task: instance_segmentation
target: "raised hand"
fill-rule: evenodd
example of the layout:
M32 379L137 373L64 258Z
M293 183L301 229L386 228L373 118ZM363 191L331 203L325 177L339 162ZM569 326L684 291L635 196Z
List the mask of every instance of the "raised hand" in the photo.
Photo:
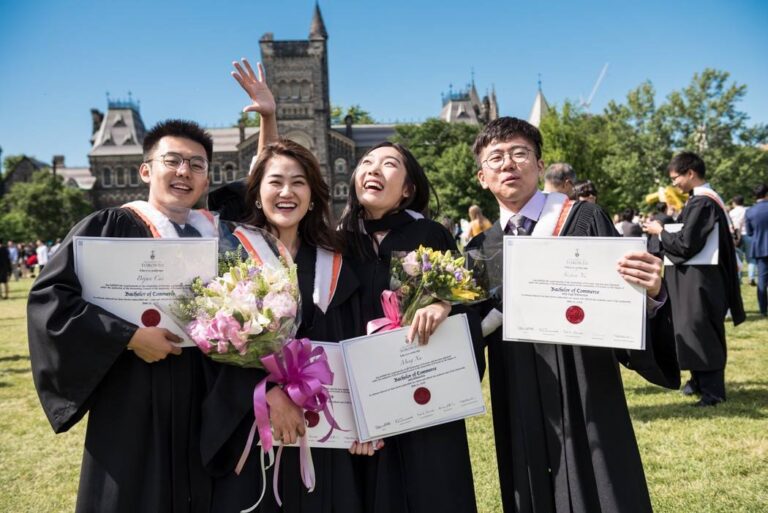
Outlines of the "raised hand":
M243 112L256 112L263 116L270 116L274 114L276 110L276 103L272 94L264 78L264 70L261 63L257 63L258 77L255 73L247 59L243 58L241 64L234 60L233 65L237 71L231 71L231 74L249 96L253 104L244 107Z

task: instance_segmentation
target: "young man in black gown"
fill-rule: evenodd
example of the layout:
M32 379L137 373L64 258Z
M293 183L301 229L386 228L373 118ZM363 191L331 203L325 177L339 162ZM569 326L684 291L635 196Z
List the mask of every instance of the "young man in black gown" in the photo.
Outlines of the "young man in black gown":
M734 326L745 320L734 243L729 218L722 200L705 180L706 170L703 160L693 152L683 152L673 158L668 167L669 175L674 185L683 192L692 194L677 221L684 226L674 234L668 231L657 221L646 222L645 228L648 233L659 236L662 251L675 266L668 266L665 275L672 305L678 357L681 369L690 370L691 378L682 390L685 395L701 395L695 406L714 406L726 399L724 376L727 354L724 321L729 308ZM717 237L719 245L717 265L688 265L684 263L701 252L710 236Z
M658 385L673 387L680 386L669 317L660 278L661 261L646 252L627 255L617 266L624 278L647 289L649 318L645 351L629 351L590 347L502 341L500 322L501 294L483 305L484 331L488 348L491 397L502 500L505 512L568 512L583 513L650 512L651 506L643 469L627 407L618 363L622 363ZM477 175L482 187L491 191L499 204L501 221L468 243L467 252L486 259L491 285L501 286L501 245L504 234L529 235L540 220L547 195L538 190L539 177L544 168L541 158L542 137L537 128L522 120L506 117L490 122L477 138L473 149L480 165ZM571 236L618 236L612 223L601 208L590 202L572 203L559 235Z
M32 287L28 303L28 334L33 377L44 411L56 433L67 431L89 412L76 512L208 512L210 499L210 481L202 466L200 452L200 409L203 393L203 354L196 348L181 349L173 344L181 340L168 330L156 327L140 327L82 299L82 286L75 271L72 239L75 235L102 237L190 237L215 234L215 227L206 214L191 209L208 187L208 168L213 146L211 137L195 123L173 120L159 124L147 133L143 142L144 160L139 174L149 186L148 201L94 212L75 226Z

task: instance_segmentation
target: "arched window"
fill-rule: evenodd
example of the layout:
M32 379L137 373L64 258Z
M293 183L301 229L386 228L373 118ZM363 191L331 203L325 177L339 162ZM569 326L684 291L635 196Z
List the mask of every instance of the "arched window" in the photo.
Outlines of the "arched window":
M125 171L123 167L118 167L115 171L116 175L115 184L118 187L124 187L126 183L126 180Z
M214 164L213 167L211 179L212 182L217 184L222 182L221 169L221 168L219 164Z
M108 167L103 167L101 173L101 182L103 187L106 188L112 187L113 183L112 170Z
M346 183L338 183L334 185L333 194L334 198L342 199L348 197L349 188Z
M138 168L134 167L133 166L130 170L129 177L129 184L132 186L138 186L140 182L139 171L138 173Z
M309 81L305 81L307 80L301 82L301 100L306 101L310 99L311 91L311 87Z
M224 167L224 174L223 179L226 183L234 181L236 173L236 168L235 164L231 162L227 162Z
M346 160L342 158L339 158L335 160L334 165L334 169L336 174L346 174L347 170L347 164Z
M290 85L291 89L291 93L290 96L294 99L299 99L300 95L300 86L298 82L296 81L291 81Z

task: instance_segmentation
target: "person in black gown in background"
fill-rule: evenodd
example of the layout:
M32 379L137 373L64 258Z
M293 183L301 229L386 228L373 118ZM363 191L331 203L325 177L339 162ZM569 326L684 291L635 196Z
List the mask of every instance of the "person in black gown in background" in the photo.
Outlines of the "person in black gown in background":
M630 253L617 263L617 271L628 281L647 289L649 318L646 329L646 349L641 352L582 346L503 341L500 322L486 330L486 321L503 307L499 293L482 305L488 352L491 395L498 467L504 511L526 513L646 513L652 510L640 457L626 403L618 363L622 363L655 384L671 388L680 386L668 301L664 302L660 274L662 261L646 252ZM499 205L500 221L468 243L465 251L484 254L497 275L489 281L501 285L501 247L503 236L537 234L536 226L545 227L550 210L543 207L560 193L545 194L538 190L539 175L545 169L541 158L542 138L538 129L521 119L506 117L491 121L477 137L473 148L479 165L477 175L482 187L491 191ZM598 205L583 200L572 204L561 194L562 208L555 209L554 219L564 221L558 231L554 222L544 235L579 236L618 236L610 219Z
M205 212L191 210L208 187L207 171L213 148L212 138L195 123L173 120L156 125L143 139L144 161L139 170L142 180L149 185L148 202L134 202L119 208L111 208L92 213L73 228L32 287L28 302L28 335L33 376L40 400L55 432L66 432L89 412L76 512L138 512L207 513L209 509L211 485L200 458L200 408L204 392L203 375L204 355L196 348L179 348L171 344L181 340L168 330L155 327L139 327L84 300L74 264L72 236L152 238L216 236L215 226Z
M242 65L235 63L235 77L254 102L246 109L259 112L262 117L261 148L246 185L245 203L249 209L247 216L237 220L267 230L277 236L291 254L296 264L301 298L301 322L296 338L334 342L357 335L361 329L357 279L348 263L340 257L340 239L330 223L329 192L316 159L307 149L296 143L277 139L274 100L261 75L259 80L245 59ZM220 365L209 375L210 391L203 405L203 458L207 468L214 476L212 511L240 511L256 503L261 491L260 447L255 444L241 474L234 473L254 419L252 397L254 387L267 374L262 370ZM267 473L267 492L257 511L280 511L292 513L357 513L363 510L358 467L362 458L340 449L312 449L316 478L315 491L308 493L300 477L298 448L287 447L283 451L279 479L282 508L278 506L271 492L272 468ZM272 387L267 394L274 436L286 443L294 443L304 431L304 419L300 410L279 387ZM319 282L317 274L329 270L317 263L321 255L326 257L322 262L342 262L334 278L335 291L319 290L319 297L312 299L315 287ZM235 204L217 204L216 208L225 211L241 210L241 198L235 190L232 195L222 193L219 198L228 198ZM331 292L331 301L324 300Z
M339 227L347 239L350 262L359 279L363 322L384 316L380 301L381 292L390 288L389 277L390 258L393 252L415 250L421 245L438 250L457 250L453 237L442 225L423 216L428 206L430 186L424 171L409 151L398 144L380 143L363 156L351 178L349 198ZM464 420L386 438L386 445L366 462L365 511L376 513L453 511L470 513L476 511L472 472ZM418 311L408 333L409 340L425 343L451 310L448 304L437 303ZM478 362L484 361L479 353Z
M683 192L691 194L677 221L684 225L678 232L670 233L657 221L646 222L645 228L648 233L659 237L662 251L674 265L666 268L665 280L669 288L674 318L678 358L682 369L690 370L691 377L682 390L685 395L701 395L695 406L711 407L726 399L725 378L727 351L724 322L729 309L735 326L745 320L737 263L729 216L722 200L706 181L706 168L702 159L693 152L682 152L674 157L667 168L673 185ZM717 230L719 248L717 265L686 265L685 262L701 251L713 230Z

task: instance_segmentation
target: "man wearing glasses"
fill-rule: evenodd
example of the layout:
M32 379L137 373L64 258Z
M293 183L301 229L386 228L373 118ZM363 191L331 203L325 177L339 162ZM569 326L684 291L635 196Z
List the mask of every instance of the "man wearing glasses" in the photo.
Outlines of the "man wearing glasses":
M694 406L714 406L726 399L724 376L727 354L724 321L729 308L734 325L740 324L745 318L730 221L723 201L705 180L706 170L703 160L693 152L683 152L673 157L668 167L669 176L674 186L691 196L677 220L683 227L673 234L657 221L647 221L643 227L647 233L659 236L663 252L674 265L666 268L665 278L671 299L679 362L681 369L691 370L691 377L682 390L683 394L701 396ZM685 263L702 252L709 237L715 237L719 243L716 263L712 265Z
M502 306L500 292L480 306L488 349L491 398L503 510L522 513L568 511L576 513L609 512L651 512L651 505L640 457L625 400L618 362L623 363L653 383L672 388L679 388L679 370L675 360L673 336L661 286L661 260L647 253L632 253L617 263L617 271L628 281L646 289L650 308L645 351L629 351L590 347L503 341L499 319ZM549 224L551 212L564 222L550 225L545 234L570 236L618 236L612 222L600 207L590 202L571 202L562 194L538 191L539 176L545 167L541 159L542 137L537 128L522 120L506 117L491 121L476 138L473 150L480 166L477 175L482 187L492 192L500 208L500 221L470 241L466 249L469 258L484 259L491 289L501 286L502 237L536 234ZM550 208L557 200L562 207Z
M204 392L203 355L197 348L182 349L173 344L181 340L170 331L157 327L138 327L84 300L75 270L72 243L72 236L159 238L218 236L211 214L192 209L208 187L208 166L213 150L212 138L194 122L171 120L159 124L147 133L143 142L144 158L139 175L149 186L148 200L94 212L74 227L31 288L28 305L28 331L33 377L43 408L55 432L65 432L89 413L76 511L125 512L208 512L211 485L202 466L200 451L200 409Z

